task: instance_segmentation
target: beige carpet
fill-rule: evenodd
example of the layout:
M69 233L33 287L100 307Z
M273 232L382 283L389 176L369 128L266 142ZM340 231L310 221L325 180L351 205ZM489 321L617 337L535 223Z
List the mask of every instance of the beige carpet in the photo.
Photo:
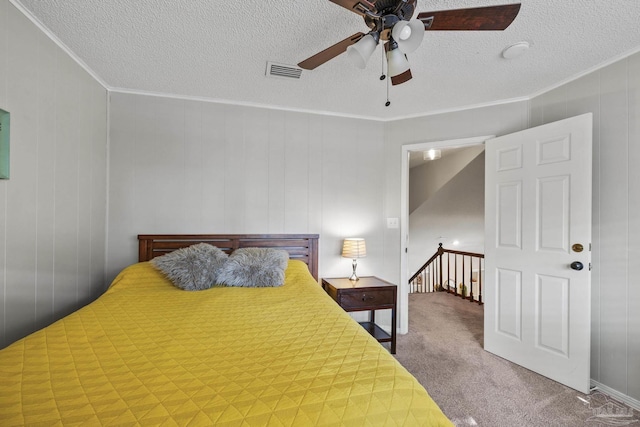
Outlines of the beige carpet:
M523 426L556 426L560 427L621 425L640 426L640 414L598 392L587 396L505 360L483 350L483 307L446 293L414 294L409 296L410 317L408 334L398 336L396 357L424 386L446 415L458 426L508 427Z

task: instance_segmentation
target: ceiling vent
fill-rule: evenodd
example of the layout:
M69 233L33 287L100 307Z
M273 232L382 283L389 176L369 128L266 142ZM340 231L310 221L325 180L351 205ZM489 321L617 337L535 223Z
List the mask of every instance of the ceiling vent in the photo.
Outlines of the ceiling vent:
M271 77L291 79L300 79L302 73L302 69L298 67L289 65L275 63L273 62L267 62L267 66L266 73L267 77Z

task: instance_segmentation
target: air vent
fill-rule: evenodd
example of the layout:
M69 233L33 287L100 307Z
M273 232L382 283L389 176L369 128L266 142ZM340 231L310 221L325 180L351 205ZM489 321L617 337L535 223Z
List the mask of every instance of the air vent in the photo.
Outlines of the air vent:
M301 68L289 65L275 63L271 62L267 62L267 68L266 73L267 77L271 77L291 79L300 79L302 72Z

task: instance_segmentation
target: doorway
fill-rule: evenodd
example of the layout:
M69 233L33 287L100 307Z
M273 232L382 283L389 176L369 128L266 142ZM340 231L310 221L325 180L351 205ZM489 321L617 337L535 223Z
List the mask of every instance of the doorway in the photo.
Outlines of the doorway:
M485 350L587 394L589 387L590 329L590 253L591 237L591 178L592 114L588 113L496 138L486 137L476 138L477 142L486 142L485 199L487 221L485 227L485 269L487 288L485 303ZM407 267L408 219L407 199L408 189L408 161L410 151L452 146L460 140L404 145L401 184L401 243L404 250L401 255L400 320L401 333L408 333L408 271Z
M401 280L399 304L399 333L408 333L408 321L409 317L408 306L408 301L409 289L408 285L409 265L409 255L407 251L409 243L409 175L411 152L422 152L434 149L444 150L449 149L470 147L480 145L485 141L493 137L493 135L459 139L425 142L402 146L403 152L402 176L401 185L401 246L403 249L401 257ZM434 245L434 251L437 246Z

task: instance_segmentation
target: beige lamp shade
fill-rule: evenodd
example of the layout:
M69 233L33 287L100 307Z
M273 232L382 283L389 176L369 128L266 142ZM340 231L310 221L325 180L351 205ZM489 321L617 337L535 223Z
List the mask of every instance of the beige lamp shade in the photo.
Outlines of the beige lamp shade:
M355 282L359 279L356 273L357 263L356 259L366 257L366 249L365 240L362 238L345 238L343 244L342 257L346 258L350 258L353 260L352 265L352 274L348 279Z
M344 240L342 252L342 257L354 259L366 257L366 246L364 238L346 238Z

